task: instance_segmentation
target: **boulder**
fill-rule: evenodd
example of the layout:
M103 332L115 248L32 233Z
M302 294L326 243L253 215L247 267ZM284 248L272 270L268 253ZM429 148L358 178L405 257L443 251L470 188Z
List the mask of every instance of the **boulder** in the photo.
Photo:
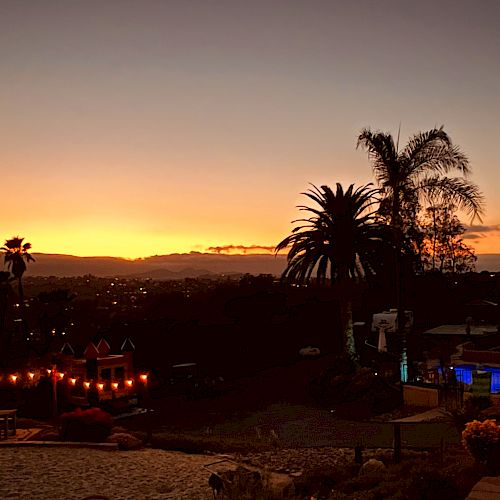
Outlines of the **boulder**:
M367 475L379 473L385 471L386 467L384 463L382 461L374 459L370 459L364 463L361 467L360 471L359 472L360 475Z

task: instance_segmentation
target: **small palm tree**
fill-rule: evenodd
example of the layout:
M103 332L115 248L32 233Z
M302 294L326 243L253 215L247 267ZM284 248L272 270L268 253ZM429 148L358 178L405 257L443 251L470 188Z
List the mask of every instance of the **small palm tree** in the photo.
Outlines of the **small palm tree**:
M27 263L36 261L30 254L29 251L31 248L31 243L23 243L24 238L18 236L7 240L1 250L4 251L4 262L13 275L14 279L17 279L18 283L18 289L21 305L24 304L24 293L22 283L22 278L27 268Z
M292 234L281 241L276 248L276 252L289 248L286 268L281 278L302 283L309 282L314 274L319 284L330 284L339 286L341 302L341 320L344 349L351 358L356 359L356 353L352 323L352 301L351 284L375 272L377 260L383 238L385 226L380 223L375 206L377 190L373 189L369 185L356 188L352 184L345 192L341 184L337 183L335 192L327 186L323 186L319 189L315 186L303 194L316 203L320 208L314 208L299 205L299 209L308 213L310 217L294 221L302 223L292 230Z

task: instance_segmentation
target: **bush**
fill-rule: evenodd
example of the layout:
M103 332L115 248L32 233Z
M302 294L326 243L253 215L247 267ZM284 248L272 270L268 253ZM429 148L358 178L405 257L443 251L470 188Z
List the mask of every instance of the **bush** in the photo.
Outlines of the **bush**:
M462 408L451 410L449 412L455 425L461 433L465 427L466 423L480 418L481 413L492 406L491 398L484 396L472 396L464 401Z
M466 448L476 461L495 469L500 467L500 426L493 420L486 420L482 422L475 420L466 424L465 429L462 433L462 442Z
M104 442L111 432L113 422L111 415L96 407L83 411L79 408L72 412L65 413L60 416L59 432L62 439L68 441L91 442Z
M448 500L458 500L460 497L457 486L453 480L445 475L434 466L427 465L422 467L416 467L412 472L409 493L409 498L435 500L440 500L444 498Z

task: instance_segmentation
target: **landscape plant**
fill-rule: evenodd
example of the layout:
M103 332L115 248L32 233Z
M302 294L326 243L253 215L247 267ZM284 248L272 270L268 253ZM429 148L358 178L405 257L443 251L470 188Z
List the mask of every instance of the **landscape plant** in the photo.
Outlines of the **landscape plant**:
M62 414L59 419L59 432L62 439L68 441L97 442L103 442L107 439L111 432L113 421L111 415L97 407L93 407L86 410L82 410L78 407L75 411Z
M345 352L353 359L357 357L353 331L352 308L353 284L376 273L377 265L380 260L380 250L384 244L385 226L381 223L376 209L378 191L367 185L356 188L351 184L345 191L340 183L336 183L336 191L324 185L319 188L315 186L303 194L315 203L318 207L298 206L299 210L306 212L310 217L293 221L299 223L286 238L277 245L276 252L288 249L287 264L281 279L295 283L309 283L315 275L317 284L337 287L340 305L341 333Z
M495 469L500 468L500 425L496 424L495 420L489 419L482 422L475 420L466 424L464 431L462 433L462 440L463 444L468 451L474 458L478 462L486 465Z
M367 151L381 195L380 212L391 228L394 257L394 298L398 314L398 328L402 329L404 308L402 294L403 290L402 263L403 257L415 263L417 259L416 245L420 245L422 236L418 228L417 217L422 207L441 205L445 203L454 205L457 209L465 211L471 218L480 220L484 210L484 198L478 187L468 179L470 168L468 159L462 151L452 143L451 139L441 126L412 136L403 148L399 149L399 133L396 142L391 134L378 131L374 132L368 128L363 129L358 137L357 146ZM460 174L454 177L447 175L453 172Z

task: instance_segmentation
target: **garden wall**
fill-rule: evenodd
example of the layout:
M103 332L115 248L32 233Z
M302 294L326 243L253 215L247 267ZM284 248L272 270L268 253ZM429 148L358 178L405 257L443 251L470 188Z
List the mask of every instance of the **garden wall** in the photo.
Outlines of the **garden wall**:
M405 405L412 406L434 408L439 406L439 396L437 388L430 388L405 384L403 387L403 396Z

